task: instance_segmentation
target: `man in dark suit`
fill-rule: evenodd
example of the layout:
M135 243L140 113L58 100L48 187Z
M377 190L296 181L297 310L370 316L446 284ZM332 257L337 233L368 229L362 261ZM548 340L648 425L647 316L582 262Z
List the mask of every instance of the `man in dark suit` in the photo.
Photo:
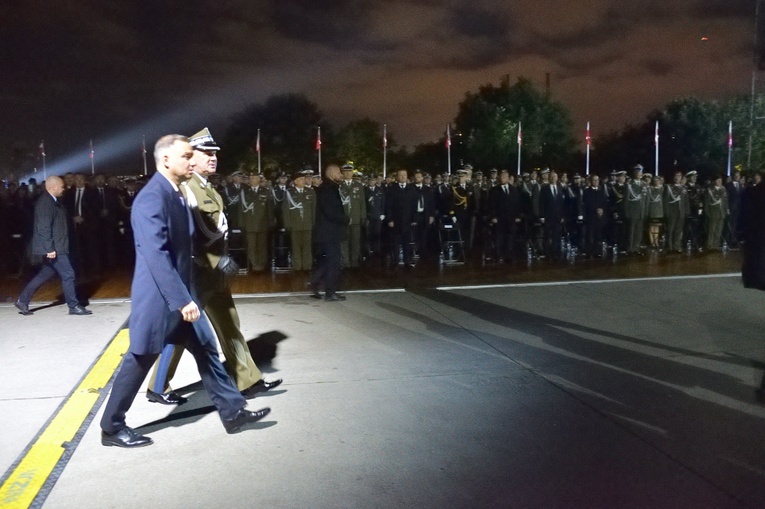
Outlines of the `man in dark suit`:
M80 305L76 295L75 284L75 273L69 258L69 241L67 212L60 200L64 193L64 181L55 175L47 179L45 183L46 192L39 197L35 205L34 222L34 231L32 241L32 255L43 257L43 264L38 274L28 283L14 304L22 315L30 315L29 304L35 291L57 273L61 279L65 298L71 315L89 315L93 313Z
M558 183L558 176L556 172L549 172L549 184L543 187L540 192L540 219L543 225L544 245L548 255L554 259L559 259L562 257L561 248L561 238L563 226L565 219L565 198Z
M260 420L271 411L268 407L254 412L245 410L246 401L226 372L219 358L214 334L206 318L199 322L200 310L191 293L192 222L178 185L190 178L195 167L193 149L185 136L167 134L156 143L154 155L158 171L138 195L133 205L131 219L135 237L136 263L131 290L130 345L117 375L101 420L102 444L106 446L135 447L150 445L153 440L137 433L125 424L125 416L149 370L166 343L183 344L194 356L204 386L212 400L228 433L236 433L248 424Z
M407 182L407 170L401 169L396 172L396 181L388 189L385 201L386 210L385 214L388 227L391 252L391 267L397 267L399 262L399 252L403 250L403 261L406 267L412 265L412 255L410 247L413 213L414 208L413 203L414 198L412 188Z
M339 165L332 164L326 167L322 183L316 191L316 221L313 234L317 264L311 279L311 284L314 298L321 298L318 288L324 287L326 301L344 301L346 296L337 294L342 267L342 257L341 242L347 238L350 218L345 212L340 192L339 186L343 179Z
M494 236L497 261L512 262L515 235L517 227L521 220L520 196L517 189L513 184L514 177L506 170L502 170L499 179L499 185L493 187L489 190L488 199L488 209L491 226Z
M381 228L382 222L385 218L385 196L383 188L379 184L380 177L376 176L372 176L369 186L365 190L367 221L367 256L376 256L380 255L381 249Z
M66 191L63 199L70 216L73 229L72 233L74 265L80 275L100 275L101 265L98 224L99 218L99 199L97 191L88 185L84 174L78 172L74 177L74 186Z
M728 197L729 216L724 231L728 244L732 247L738 247L738 229L739 215L741 207L741 199L745 188L741 182L741 173L738 170L734 171L730 182L726 184L726 189Z
M414 242L421 260L426 256L427 247L430 230L435 221L436 212L435 205L435 198L432 188L423 184L424 176L421 170L416 170L414 176L414 184L411 186L413 195L412 200L412 224Z

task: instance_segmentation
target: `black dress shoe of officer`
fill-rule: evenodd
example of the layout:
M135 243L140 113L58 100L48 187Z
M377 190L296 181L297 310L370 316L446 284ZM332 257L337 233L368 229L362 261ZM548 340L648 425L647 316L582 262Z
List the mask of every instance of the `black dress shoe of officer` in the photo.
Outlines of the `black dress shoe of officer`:
M338 294L334 293L336 294L330 294L325 296L325 301L331 302L344 301L346 300L346 296Z
M167 405L180 405L188 401L187 398L184 398L174 391L169 392L160 394L150 390L147 390L146 395L147 399L151 402Z
M16 300L14 304L17 309L19 310L19 314L27 316L33 314L29 309L29 308L28 304L24 303L19 300Z
M228 434L233 434L242 431L242 428L251 423L254 423L264 418L271 411L269 407L265 407L256 411L251 411L244 409L240 409L234 418L227 420L222 420L222 422Z
M110 434L102 430L101 439L102 445L107 446L114 446L128 448L141 447L153 444L153 440L150 438L139 434L129 427L126 427L113 434Z
M250 399L254 397L260 393L265 392L278 386L282 383L283 379L272 380L274 381L266 381L262 379L257 382L245 390L241 391L241 393L246 399Z
M91 315L92 311L89 310L79 304L74 307L69 308L69 314L72 315Z

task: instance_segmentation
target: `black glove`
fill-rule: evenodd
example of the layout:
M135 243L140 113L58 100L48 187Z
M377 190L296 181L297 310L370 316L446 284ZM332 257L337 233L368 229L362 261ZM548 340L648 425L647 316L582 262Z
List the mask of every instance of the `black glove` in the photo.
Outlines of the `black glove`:
M237 275L240 270L238 264L232 258L227 255L221 256L221 258L217 266L217 269L222 271L226 276L232 276Z

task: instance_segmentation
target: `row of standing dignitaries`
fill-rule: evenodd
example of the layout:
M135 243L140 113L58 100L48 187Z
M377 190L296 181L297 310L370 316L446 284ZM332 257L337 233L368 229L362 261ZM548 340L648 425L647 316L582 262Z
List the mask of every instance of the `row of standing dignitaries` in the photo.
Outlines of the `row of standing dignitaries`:
M385 180L373 175L362 179L350 164L345 164L336 185L348 222L341 250L343 267L355 268L365 260L376 259L395 267L412 267L418 259L437 256L446 261L478 251L484 260L510 262L521 257L560 259L572 255L603 256L609 249L615 254L641 254L649 250L668 252L715 250L738 245L738 220L742 194L746 186L737 171L725 184L720 176L702 187L695 172L675 172L667 184L662 177L645 173L639 164L629 173L615 170L605 182L596 174L583 178L544 169L518 177L506 171L493 170L487 179L467 165L451 176L399 170ZM314 192L322 181L309 173L296 173L291 184L283 175L274 186L266 186L261 175L249 175L249 185L227 185L222 192L229 217L237 218L235 228L241 229L250 268L263 271L269 266L308 271L311 267L311 231L316 220Z

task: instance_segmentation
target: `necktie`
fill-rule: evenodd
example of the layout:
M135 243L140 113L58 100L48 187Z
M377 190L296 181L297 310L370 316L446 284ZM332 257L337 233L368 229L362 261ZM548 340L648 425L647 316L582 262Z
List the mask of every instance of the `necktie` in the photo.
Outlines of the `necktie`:
M105 209L105 205L104 190L103 188L99 188L100 196L102 207L102 209Z
M76 201L75 207L77 212L77 215L80 216L82 215L81 206L82 188L77 188Z
M503 185L503 189L505 194L508 194L508 187L507 185Z

